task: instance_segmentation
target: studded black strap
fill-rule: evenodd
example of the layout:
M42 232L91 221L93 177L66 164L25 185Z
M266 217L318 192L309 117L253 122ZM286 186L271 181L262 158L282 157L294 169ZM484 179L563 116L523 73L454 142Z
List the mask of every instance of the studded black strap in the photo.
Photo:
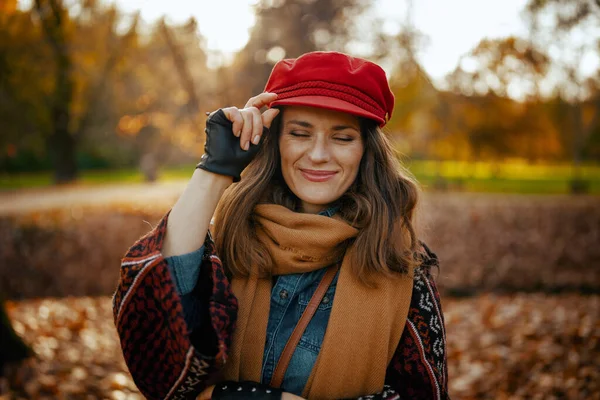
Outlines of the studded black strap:
M267 385L248 381L239 382L229 381L225 381L216 385L211 396L212 399L229 400L255 399L258 400L280 400L283 392L283 390L271 387Z

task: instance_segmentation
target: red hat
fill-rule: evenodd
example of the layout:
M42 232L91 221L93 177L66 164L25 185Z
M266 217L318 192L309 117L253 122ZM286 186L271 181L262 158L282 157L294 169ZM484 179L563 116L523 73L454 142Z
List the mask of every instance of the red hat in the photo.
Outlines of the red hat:
M381 67L367 60L336 52L309 52L295 59L283 59L274 66L264 91L278 94L277 99L268 106L272 107L283 105L297 105L310 106L334 110L372 119L378 122L382 128L391 117L394 104L394 96L390 89L385 73Z

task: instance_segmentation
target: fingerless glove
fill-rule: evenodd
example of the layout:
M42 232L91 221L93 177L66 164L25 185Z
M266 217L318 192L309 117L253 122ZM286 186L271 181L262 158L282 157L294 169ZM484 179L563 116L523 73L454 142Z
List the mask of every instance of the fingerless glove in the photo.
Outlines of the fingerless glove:
M240 147L240 139L233 134L232 127L232 122L227 119L222 109L220 109L208 118L206 125L206 140L203 154L200 161L196 167L215 173L233 177L235 182L239 182L241 173L249 164L258 152L265 136L268 132L267 128L263 126L263 133L259 142L256 146L250 142L249 149L246 151Z

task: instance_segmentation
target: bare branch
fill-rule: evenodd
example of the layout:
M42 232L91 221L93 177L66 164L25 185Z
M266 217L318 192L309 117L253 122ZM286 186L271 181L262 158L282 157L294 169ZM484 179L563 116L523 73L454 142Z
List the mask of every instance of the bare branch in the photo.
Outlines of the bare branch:
M95 109L103 93L103 88L106 87L106 81L117 63L125 52L131 40L136 34L140 16L139 11L134 17L127 32L120 41L116 49L110 54L103 67L99 77L95 83L91 85L87 95L88 99L87 106L78 124L77 135L79 137L83 135L90 124Z
M197 126L195 116L200 109L200 103L195 88L193 78L189 70L185 56L173 37L163 18L160 24L160 28L166 43L169 48L181 82L188 95L188 114L191 120L193 126Z

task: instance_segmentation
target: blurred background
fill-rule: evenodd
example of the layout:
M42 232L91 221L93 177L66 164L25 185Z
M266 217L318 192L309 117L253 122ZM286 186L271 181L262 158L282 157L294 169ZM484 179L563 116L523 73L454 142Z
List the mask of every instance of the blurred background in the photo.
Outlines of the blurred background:
M108 398L117 400L140 398L123 362L112 319L110 297L117 284L120 258L135 239L150 229L175 202L203 151L205 112L232 105L242 107L248 98L262 92L274 62L315 50L336 50L371 59L384 67L396 98L395 112L386 129L403 162L423 185L418 232L440 259L439 282L446 317L451 396L462 399L600 399L600 0L222 0L218 1L150 0L0 0L0 356L0 399L36 398Z

